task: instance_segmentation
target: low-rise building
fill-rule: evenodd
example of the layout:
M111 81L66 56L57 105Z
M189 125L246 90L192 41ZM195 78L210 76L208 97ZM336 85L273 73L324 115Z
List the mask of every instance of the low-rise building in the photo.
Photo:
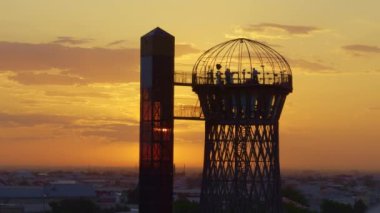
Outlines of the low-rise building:
M80 199L78 198L93 200L95 203L96 199L96 194L94 188L90 185L83 184L79 183L58 182L43 186L1 186L0 189L0 204L12 205L16 205L23 206L25 213L33 213L42 212L50 210L49 203L55 201L66 199Z

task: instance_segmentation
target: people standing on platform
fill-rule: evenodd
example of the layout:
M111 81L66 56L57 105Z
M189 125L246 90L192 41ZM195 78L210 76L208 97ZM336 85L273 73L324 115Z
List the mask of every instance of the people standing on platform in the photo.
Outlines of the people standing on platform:
M225 72L226 84L231 84L232 82L232 75L233 75L228 67Z
M243 81L241 82L245 82L245 74L246 72L244 68L242 71ZM240 80L239 78L239 82L240 84Z
M217 68L216 77L216 82L218 85L222 84L221 74L222 76L222 74L220 70L222 67L220 64L216 64L216 70Z
M252 70L251 78L254 83L257 84L259 83L259 79L258 78L259 73L254 67Z
M222 76L222 74L220 70L219 69L216 73L216 84L220 85L221 84L222 84L221 74Z
M207 83L212 84L214 84L214 74L213 69L210 69L207 73Z

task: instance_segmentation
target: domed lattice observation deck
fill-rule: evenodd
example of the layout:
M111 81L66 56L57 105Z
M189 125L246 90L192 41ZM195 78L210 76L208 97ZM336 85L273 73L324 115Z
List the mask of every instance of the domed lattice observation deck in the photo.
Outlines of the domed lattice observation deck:
M224 42L213 47L202 54L194 65L192 81L193 86L202 85L223 85L238 86L269 85L279 87L291 92L292 90L292 76L291 69L285 58L272 48L262 43L252 40L244 38L239 38Z

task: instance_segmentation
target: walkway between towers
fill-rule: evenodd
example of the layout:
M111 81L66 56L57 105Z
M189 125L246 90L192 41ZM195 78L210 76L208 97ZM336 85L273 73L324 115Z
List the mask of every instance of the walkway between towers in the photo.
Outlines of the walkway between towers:
M204 115L200 106L198 99L194 100L195 104L193 105L175 105L174 108L174 119L179 120L204 120ZM177 86L182 86L191 87L192 85L192 75L191 73L183 72L175 72L174 77L174 85Z

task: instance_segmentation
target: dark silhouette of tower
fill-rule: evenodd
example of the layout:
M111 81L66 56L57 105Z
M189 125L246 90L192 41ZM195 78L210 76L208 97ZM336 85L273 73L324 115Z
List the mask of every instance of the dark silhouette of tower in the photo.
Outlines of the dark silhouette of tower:
M141 38L141 83L140 124L140 172L139 176L140 198L140 212L146 213L155 212L172 213L173 179L173 119L196 120L205 120L205 147L201 199L201 212L213 213L234 212L238 213L253 212L261 213L265 212L276 213L281 212L279 148L279 119L286 97L292 90L292 80L291 69L284 57L266 45L252 40L240 38L222 43L208 50L199 58L194 66L192 75L189 79L185 74L174 73L174 37L158 27ZM197 93L202 110L194 106L181 106L173 116L174 100L174 86L192 86L194 92Z
M140 160L139 183L139 211L143 213L168 213L172 212L173 181L173 114L174 92L174 37L161 29L157 28L141 37L141 55L140 122Z
M192 83L193 90L198 96L205 118L205 146L203 176L201 194L201 213L221 213L226 212L242 213L255 212L259 213L268 212L281 212L279 148L279 119L286 97L292 90L292 83L291 68L285 59L278 53L268 46L253 40L239 38L222 43L206 51L197 61L193 68Z

